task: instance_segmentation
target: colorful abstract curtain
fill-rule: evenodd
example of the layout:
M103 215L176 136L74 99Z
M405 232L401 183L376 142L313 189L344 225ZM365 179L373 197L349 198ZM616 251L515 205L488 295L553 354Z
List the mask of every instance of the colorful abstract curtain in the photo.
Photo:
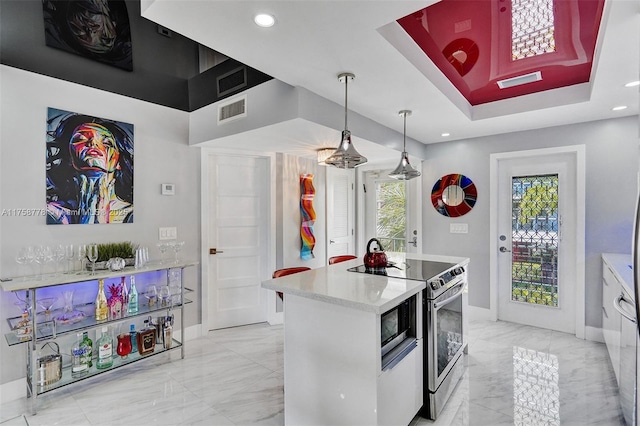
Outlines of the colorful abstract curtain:
M315 193L315 189L313 185L313 174L300 174L300 187L301 197L300 201L301 221L300 236L301 234L301 259L306 260L314 258L313 251L316 239L313 233L313 226L316 218L316 214L313 205L313 200Z

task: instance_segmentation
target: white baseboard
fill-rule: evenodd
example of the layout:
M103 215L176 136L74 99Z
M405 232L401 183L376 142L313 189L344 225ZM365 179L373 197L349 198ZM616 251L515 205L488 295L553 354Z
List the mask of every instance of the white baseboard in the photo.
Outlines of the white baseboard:
M469 320L476 321L492 321L491 309L482 308L474 306L469 305L467 311L468 316Z
M10 402L26 396L27 388L26 377L24 377L19 379L0 385L0 404ZM196 325L185 328L185 342L196 339L201 336L201 324ZM181 334L179 329L175 333L175 338L181 341Z
M585 329L585 339L590 341L594 341L602 343L604 343L604 338L603 333L601 328L597 327L586 326Z

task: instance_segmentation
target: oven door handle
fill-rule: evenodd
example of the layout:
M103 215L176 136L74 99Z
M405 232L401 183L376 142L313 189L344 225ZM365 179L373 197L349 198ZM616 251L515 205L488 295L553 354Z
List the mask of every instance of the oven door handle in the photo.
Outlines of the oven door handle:
M454 286L450 288L452 289L460 286L460 290L453 295L442 301L434 302L433 307L436 311L437 310L441 307L449 303L462 295L466 287L467 283L466 281L462 281L457 284Z

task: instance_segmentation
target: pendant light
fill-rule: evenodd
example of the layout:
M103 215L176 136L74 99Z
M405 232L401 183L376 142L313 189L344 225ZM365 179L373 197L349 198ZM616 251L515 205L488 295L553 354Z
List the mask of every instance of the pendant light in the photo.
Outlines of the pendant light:
M390 177L399 180L409 180L421 176L421 173L413 168L409 163L408 154L406 151L406 117L411 115L412 112L409 110L401 110L398 114L404 118L403 143L403 151L401 155L400 163L393 172L389 174Z
M325 160L326 164L339 168L346 169L354 168L367 162L367 158L358 153L352 143L351 138L351 134L347 127L347 113L348 109L347 100L347 91L348 81L354 79L354 74L350 73L342 73L338 75L338 81L345 83L345 123L341 138L341 143L331 156Z

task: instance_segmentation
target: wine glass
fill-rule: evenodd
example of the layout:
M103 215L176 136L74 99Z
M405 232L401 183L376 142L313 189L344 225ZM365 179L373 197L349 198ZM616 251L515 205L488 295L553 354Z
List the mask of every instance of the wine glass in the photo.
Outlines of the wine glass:
M45 297L43 298L38 298L37 301L38 305L44 310L45 317L45 321L50 321L51 319L50 317L51 309L55 303L56 303L57 299L56 297Z
M45 265L54 261L54 250L49 246L45 246L44 248L44 252L45 260L44 258Z
M77 249L76 254L76 259L79 261L80 265L80 271L84 271L84 264L87 254L87 246L84 244L80 244Z
M160 294L159 294L161 301L162 306L167 306L168 303L171 297L170 287L167 285L160 287Z
M38 277L37 279L41 280L43 277L43 272L44 264L46 261L46 254L44 246L37 246L34 251L35 255L34 258L35 262L39 265L39 272Z
M145 292L145 297L148 301L148 306L152 308L155 304L157 299L158 294L157 289L155 285L150 285L147 289L146 294Z
M24 297L21 297L21 292L15 291L14 293L19 302L15 302L16 305L21 306L23 314L29 315L31 311L32 306L31 305L31 300L29 291L27 290L28 291L24 291Z
M87 255L89 259L92 263L92 270L91 274L95 276L95 262L97 261L98 257L98 248L97 244L90 244L87 248Z
M173 249L175 253L175 263L178 264L179 262L178 254L179 252L183 247L185 243L186 242L182 241L180 242L175 242L173 245Z
M21 266L26 264L28 260L27 257L27 249L28 248L24 247L19 249L16 255L15 259L18 264L18 274L20 277L21 273L20 270L22 269ZM26 275L23 275L22 279L26 281Z
M56 265L56 275L58 275L59 271L60 264L65 258L65 250L64 246L61 244L56 247L54 254L54 257L57 262Z
M69 244L65 246L65 257L67 261L67 273L71 273L72 271L72 262L74 258L74 248L73 244Z
M29 246L25 248L26 256L26 263L28 264L32 264L35 259L35 251L34 247L30 246Z
M161 264L164 264L164 256L169 247L168 243L164 242L160 242L156 244L161 254Z

